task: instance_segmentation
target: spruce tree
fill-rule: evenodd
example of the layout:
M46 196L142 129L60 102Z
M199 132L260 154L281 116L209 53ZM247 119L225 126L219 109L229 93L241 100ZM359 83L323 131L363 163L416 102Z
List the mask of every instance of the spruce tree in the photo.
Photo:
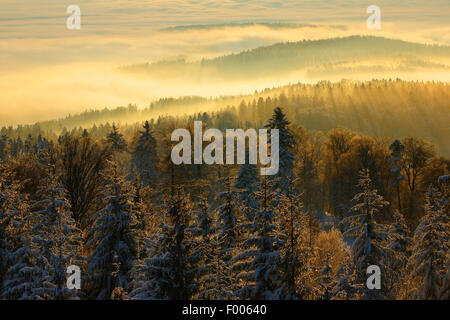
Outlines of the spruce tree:
M32 217L29 211L28 199L21 194L22 184L15 180L14 175L8 166L4 164L0 164L0 281L0 298L11 300L20 299L42 299L35 290L41 287L45 274L36 263L35 259L36 255L32 253L31 244L31 236L30 231L33 224Z
M362 299L365 286L365 282L363 285L358 277L358 271L351 258L337 270L335 277L336 281L332 290L331 297L332 300L357 300Z
M317 280L319 286L318 291L318 298L321 300L331 300L333 295L332 293L333 293L334 276L332 273L332 268L330 265L330 255L331 254L327 253L325 258L322 262L322 267L320 275Z
M149 231L155 226L155 209L151 201L154 196L154 191L152 188L144 186L140 177L136 170L133 170L133 176L132 185L134 192L132 203L132 208L134 216L132 227L136 236L137 252L137 259L141 259L145 256Z
M387 236L384 226L376 223L375 216L379 210L389 203L384 200L382 196L378 195L377 190L372 189L368 170L361 170L360 177L358 185L362 190L353 199L354 204L350 211L356 213L344 219L342 223L348 223L350 228L346 231L346 235L353 236L355 239L352 245L353 262L355 266L356 277L360 283L366 283L367 278L366 271L369 266L376 265L380 268L381 272L382 286L381 290L371 290L364 286L364 299L382 299L390 294L386 285L386 281L389 269L387 255L387 248L383 246Z
M88 264L87 269L91 286L91 297L99 299L110 299L113 291L117 286L127 290L129 278L129 272L135 259L137 251L134 232L131 227L134 219L132 201L133 196L131 187L120 172L118 165L114 162L110 162L110 166L102 173L106 182L103 197L104 208L95 213L94 217L94 221L88 233L88 240L87 245L91 251L91 255L87 258Z
M176 188L174 194L165 200L162 210L162 221L160 225L159 231L155 238L150 258L147 261L148 280L144 283L145 287L153 292L147 292L146 295L158 299L181 300L186 300L192 298L197 292L199 286L197 280L198 270L198 266L201 256L198 250L198 244L192 232L191 226L193 206L188 197L182 192L180 188ZM141 296L146 293L141 291Z
M255 193L259 182L258 169L256 165L246 163L241 165L239 171L238 176L234 184L234 188L240 191L239 195L239 199L243 206L243 213L246 218L249 222L253 221L258 205L257 201L255 198Z
M119 128L114 124L113 124L111 132L107 134L106 141L113 151L121 152L126 150L127 146L125 139L124 139L122 134L119 132Z
M395 140L390 146L391 156L388 160L392 165L391 171L394 179L393 184L396 188L397 196L398 207L398 211L402 212L400 185L401 181L405 179L404 175L401 172L401 164L404 148L403 144L399 140Z
M156 140L153 136L149 122L145 120L144 130L138 132L139 135L132 151L131 166L135 167L144 185L144 186L153 185L156 183L158 175L157 168L158 159L157 154L157 145Z
M5 275L5 279L3 283L3 287L2 298L9 300L42 300L46 298L46 296L42 294L42 286L45 285L45 280L48 276L46 272L37 265L36 256L31 248L31 241L30 237L25 237L22 240L22 245L11 254L11 263Z
M223 260L228 264L231 260L234 248L238 245L238 235L236 227L237 226L240 213L237 199L239 194L232 188L232 182L230 177L222 178L222 181L225 191L221 192L218 197L221 202L216 211L217 216L218 240L222 248L220 254Z
M40 193L44 198L33 205L35 220L31 230L33 247L36 254L36 262L45 272L45 278L43 283L39 290L39 295L48 299L70 299L79 298L77 290L69 290L66 285L67 269L70 265L75 265L82 268L84 262L81 256L81 232L76 226L75 222L71 216L70 206L68 201L65 197L66 191L56 182L56 177L49 175L45 186L41 188Z
M280 236L283 241L282 252L283 284L282 290L283 298L288 299L297 299L301 297L301 289L298 283L299 277L301 270L305 268L307 260L305 244L303 240L305 231L305 214L303 211L303 206L301 200L301 196L295 192L291 185L291 191L286 195L281 196L278 210L279 214L279 220Z
M264 127L268 129L279 129L279 172L271 177L273 180L272 187L274 191L280 192L285 194L289 192L290 186L295 179L295 175L293 171L295 159L293 153L293 149L296 144L294 137L289 127L290 123L287 119L281 108L276 107L272 116ZM270 132L268 132L268 136L270 137Z
M11 255L12 246L10 233L11 229L11 210L14 210L14 203L20 203L19 194L19 185L7 181L12 177L12 173L8 166L0 162L0 297L2 292L2 287L4 276L6 272Z
M5 271L3 279L1 295L3 299L12 300L41 300L46 298L42 293L42 287L45 286L45 281L47 277L46 271L39 265L37 260L38 254L33 248L31 230L33 223L33 215L29 212L27 203L23 203L19 206L8 210L7 217L3 216L2 223L7 234L5 238L7 246L5 251L1 254L6 254L6 260L2 261Z
M259 210L256 215L252 227L253 233L250 238L245 240L242 245L243 250L237 253L233 258L233 270L241 283L236 294L242 299L246 298L259 299L275 299L280 298L283 279L281 272L281 257L280 250L282 243L278 236L278 230L276 222L276 212L273 207L273 202L276 195L271 191L272 187L271 183L267 177L261 180L259 191L257 193L257 198L259 202Z
M395 291L395 296L405 295L407 290L406 268L408 260L410 256L410 247L412 243L412 240L409 236L409 229L403 216L400 212L394 210L394 222L389 231L389 243L387 248L390 249L389 256L392 272L393 270L392 278L390 280Z
M409 262L410 272L410 284L412 297L418 299L439 299L444 298L443 293L445 275L448 272L447 267L449 247L449 217L444 204L440 198L441 194L431 186L426 195L425 213L414 233L412 254Z
M199 291L197 295L198 299L218 300L229 299L233 297L232 281L229 270L229 266L222 258L221 252L222 248L216 231L215 220L213 216L210 212L210 207L205 196L200 198L196 212L196 217L195 222L192 228L193 234L198 237L198 248L201 254L201 259L199 267Z

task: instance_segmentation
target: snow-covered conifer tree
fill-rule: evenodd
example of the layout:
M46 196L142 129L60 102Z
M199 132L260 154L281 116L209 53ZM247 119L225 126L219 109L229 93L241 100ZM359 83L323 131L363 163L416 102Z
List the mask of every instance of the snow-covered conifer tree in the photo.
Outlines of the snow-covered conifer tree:
M330 300L332 297L334 276L332 272L332 268L330 265L330 255L331 254L327 253L325 258L322 262L322 269L320 275L317 280L318 280L319 287L317 291L318 291L318 296L320 300Z
M403 216L400 212L394 210L394 222L389 231L389 243L387 247L390 249L389 256L392 272L392 279L389 279L396 291L395 296L402 295L405 290L407 290L406 275L406 267L410 254L410 248L412 241L409 235L409 229Z
M306 218L301 200L301 196L293 190L293 185L291 185L291 190L286 194L282 194L280 200L278 208L279 216L280 237L283 241L281 254L283 273L283 285L282 290L283 298L288 299L295 299L300 298L302 290L299 285L299 277L301 270L306 267L307 259L306 245L303 241L305 230L305 218Z
M92 297L99 299L110 299L112 291L117 287L121 287L127 290L129 278L129 272L136 257L136 249L135 234L131 227L133 218L133 213L132 198L133 200L132 188L121 173L116 163L110 161L110 166L102 173L107 182L103 194L104 208L95 213L93 224L88 233L88 240L87 245L91 250L91 254L88 258L88 266L87 270L90 277L89 279L92 289Z
M157 167L158 160L157 155L157 145L156 140L153 136L149 122L145 120L144 130L138 132L139 135L132 151L131 166L136 168L142 181L144 186L151 185L155 184L158 176Z
M207 197L200 197L198 203L198 207L195 211L196 216L195 217L194 222L191 228L192 231L195 236L199 236L203 243L208 243L213 237L215 232L215 228L213 219L212 214L210 211L210 207L207 200Z
M279 170L277 174L272 176L273 182L273 190L278 192L277 190L283 193L288 193L290 185L295 179L295 174L293 170L295 159L292 152L296 143L293 135L289 127L290 123L287 119L281 108L278 107L274 109L273 115L265 126L268 129L279 129Z
M253 233L250 238L243 241L243 250L238 252L233 258L233 270L240 282L237 294L241 298L266 299L276 299L280 297L280 288L282 288L281 259L280 249L282 242L278 237L278 229L276 223L276 212L272 205L275 195L272 191L272 186L267 176L261 182L257 197L259 201L259 210L256 215L252 227Z
M402 208L401 203L401 198L400 185L401 181L405 179L404 175L401 172L401 162L403 154L404 148L403 144L399 140L395 140L390 146L391 154L391 158L388 159L392 166L391 171L394 179L393 184L396 188L397 195L398 209L401 213Z
M20 299L41 299L35 290L41 287L44 279L44 272L36 265L33 253L31 247L31 241L30 230L32 226L32 217L29 211L29 207L27 199L20 194L21 184L15 180L11 171L8 166L0 164L0 260L0 298L11 300Z
M11 254L11 263L5 275L5 279L3 283L3 287L2 298L9 300L40 300L45 299L45 295L42 297L42 288L45 284L45 280L47 277L47 273L36 264L35 256L31 248L30 238L25 238L21 246Z
M47 299L70 299L79 298L77 290L72 290L68 289L66 283L67 273L67 268L72 265L82 268L84 262L81 256L81 231L76 227L76 223L71 216L70 205L65 196L66 191L57 183L56 178L50 174L46 181L46 186L42 187L39 193L43 199L37 202L33 205L34 212L34 222L31 231L33 252L36 256L36 262L39 267L45 271L45 276L41 287L36 290L40 297Z
M363 296L363 292L365 287L365 283L361 284L357 276L358 272L352 260L348 259L337 271L335 277L336 281L332 290L331 295L331 300L360 300Z
M150 257L147 261L147 280L142 283L144 290L140 289L133 297L140 298L154 298L159 299L182 300L189 299L195 295L199 287L197 282L198 266L201 256L198 250L198 244L191 230L192 216L193 207L187 195L186 196L178 187L172 196L165 200L162 210L162 221L160 225L159 231L155 238L151 252Z
M119 132L119 128L114 124L113 123L112 130L110 133L108 133L106 138L107 142L113 151L117 151L120 152L126 150L127 146L125 139L124 139L122 134Z
M449 217L444 205L441 200L440 194L431 185L426 195L425 213L414 233L412 254L409 262L411 279L410 283L412 297L418 299L439 299L444 298L443 293L445 275L448 273L448 269L449 239Z
M356 277L360 283L366 283L367 277L366 271L369 266L376 265L381 269L382 288L379 290L371 290L364 286L364 299L382 299L390 293L386 287L386 281L389 270L388 261L386 252L388 249L384 247L383 243L387 237L384 226L376 223L375 215L380 209L388 204L381 195L378 195L377 190L372 189L368 170L361 170L358 186L361 188L361 192L356 195L353 199L354 204L350 211L357 214L348 217L343 220L344 223L348 223L350 227L345 234L354 237L355 239L352 245L353 261L355 265Z
M258 202L255 198L255 192L257 188L259 180L257 165L253 165L246 162L245 164L241 165L239 171L238 176L234 184L234 188L240 190L239 198L243 206L243 213L249 222L253 221L258 205Z
M191 228L194 235L198 237L198 249L201 255L201 259L198 270L199 274L199 290L197 296L200 299L219 300L233 298L232 284L228 264L222 258L221 252L222 248L217 236L215 222L211 213L209 205L205 196L200 198L196 212L196 217L195 222Z
M150 198L153 196L154 190L149 187L144 187L141 179L135 167L132 171L132 184L134 191L134 195L132 205L134 216L132 227L136 236L137 252L137 259L141 259L145 257L149 230L154 224L154 209L149 200L144 202L144 198Z
M238 236L236 228L240 214L239 210L238 197L237 191L233 190L231 178L227 177L222 179L225 190L218 195L221 202L216 211L217 217L218 239L222 248L220 255L224 261L228 264L232 256L232 252L238 243Z

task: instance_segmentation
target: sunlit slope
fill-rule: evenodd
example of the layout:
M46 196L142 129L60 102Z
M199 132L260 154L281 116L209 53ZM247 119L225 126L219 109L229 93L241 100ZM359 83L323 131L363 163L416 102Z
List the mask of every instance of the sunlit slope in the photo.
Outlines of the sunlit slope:
M157 77L163 77L167 80L175 78L183 78L199 81L223 80L230 81L255 80L286 75L301 74L310 79L328 79L328 77L342 77L351 78L356 75L386 76L408 73L417 73L450 72L450 47L413 43L379 37L365 36L352 36L350 37L286 43L282 43L215 58L189 62L181 58L152 63L127 66L120 68L126 72Z
M250 95L213 98L191 97L161 99L153 102L145 110L133 106L91 111L57 120L42 122L29 126L20 126L18 130L3 128L0 132L9 136L20 135L24 137L29 133L34 134L51 132L55 137L62 131L95 126L100 129L106 123L119 122L125 134L128 127L132 133L144 120L165 121L175 121L178 126L184 123L192 123L194 116L210 119L207 125L222 129L241 127L261 127L271 115L274 107L282 107L292 122L310 129L325 133L331 129L339 127L345 127L358 132L380 137L400 138L409 135L426 139L434 143L442 154L450 156L450 148L448 140L450 132L450 83L392 80L374 80L365 82L343 81L334 83L325 81L314 84L298 84L269 89ZM102 135L106 129L99 131Z

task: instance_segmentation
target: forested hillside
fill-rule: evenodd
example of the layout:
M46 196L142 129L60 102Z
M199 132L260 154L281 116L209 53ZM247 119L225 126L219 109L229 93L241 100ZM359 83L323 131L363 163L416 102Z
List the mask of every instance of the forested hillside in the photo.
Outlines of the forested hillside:
M436 153L434 144L408 134L398 140L386 137L376 137L342 128L331 130L326 134L289 122L298 117L293 101L298 101L297 109L302 110L304 97L293 94L297 90L317 90L327 100L331 96L322 94L331 85L324 83L316 86L294 85L289 99L283 95L220 112L200 113L190 117L164 117L127 127L127 136L122 135L125 127L108 126L64 132L54 140L39 136L17 137L3 136L0 143L0 296L5 299L338 299L448 299L449 277L449 181L450 161ZM280 170L275 176L260 176L256 165L174 165L170 159L172 130L183 127L193 131L193 120L201 120L206 127L231 128L244 122L244 117L265 128L280 130ZM433 91L435 99L442 99L438 92L446 85L395 82L348 85L345 90L382 90L384 85L416 88L409 93ZM76 264L82 271L82 290L68 290L66 286L65 267ZM367 267L375 264L382 270L382 290L369 290L365 285ZM397 119L389 116L386 127Z
M20 125L16 128L12 127L4 127L0 129L0 134L8 138L17 138L26 139L30 133L34 138L40 135L54 141L61 133L72 132L80 135L85 127L96 140L104 137L110 130L113 123L120 124L123 133L129 140L145 118L153 121L156 125L169 121L190 122L193 115L206 113L204 117L208 126L221 129L245 127L261 128L275 107L282 106L292 123L302 126L309 130L325 133L341 126L357 132L377 137L400 138L409 135L425 139L434 144L437 152L448 157L450 153L450 147L448 143L450 114L450 84L442 82L401 81L403 80L376 80L363 82L345 81L334 83L323 81L316 84L296 84L265 90L252 95L211 98L193 97L167 98L152 102L147 108L139 109L135 106L90 111L57 120L42 122L31 125Z
M198 61L187 61L183 58L122 67L125 72L163 78L167 80L175 78L197 81L226 80L227 81L252 80L303 72L311 79L324 79L326 75L345 77L351 72L353 77L358 74L380 74L387 73L395 74L413 72L449 72L450 47L413 43L379 37L365 36L350 36L352 37L317 40L306 40L298 42L281 43L215 58Z

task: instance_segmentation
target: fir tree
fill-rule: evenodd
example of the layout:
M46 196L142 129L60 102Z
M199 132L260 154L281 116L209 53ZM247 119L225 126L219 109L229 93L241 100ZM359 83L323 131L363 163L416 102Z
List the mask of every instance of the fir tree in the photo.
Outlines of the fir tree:
M295 159L292 152L294 147L296 144L292 133L289 127L290 123L287 119L281 108L277 107L269 121L264 127L268 129L279 129L279 170L277 174L272 176L273 182L272 187L274 191L285 193L289 192L290 185L295 179L295 175L293 170Z
M35 214L35 221L31 230L33 247L36 254L36 263L45 271L45 275L43 283L38 292L40 296L46 299L70 299L77 298L77 291L68 289L66 285L67 269L70 265L76 265L81 268L83 263L81 256L81 231L76 227L75 222L71 216L69 201L65 197L66 191L56 183L56 178L50 175L46 182L47 186L43 187L39 193L47 198L35 203L33 207L38 210Z
M45 299L45 295L42 295L42 286L45 285L45 280L48 276L46 272L39 267L36 262L35 255L32 251L31 246L31 242L29 237L23 237L21 246L11 254L11 263L6 273L3 287L2 298L9 300L41 300Z
M237 245L238 244L237 231L236 227L238 223L239 212L238 211L239 208L237 199L238 195L236 191L232 187L231 178L228 177L221 179L226 191L220 193L218 197L221 201L221 203L217 209L218 239L222 248L220 254L223 260L228 264L232 256L232 252Z
M243 213L246 218L249 222L253 221L258 205L257 201L255 198L255 192L257 189L259 179L257 166L248 163L244 163L246 164L241 165L239 171L238 176L234 184L234 188L240 190L239 198L243 206Z
M332 290L331 297L332 300L358 300L362 298L365 285L361 283L357 276L358 272L357 269L352 260L349 259L346 263L342 265L336 273L335 278L337 279L335 284Z
M117 287L127 288L129 279L129 273L136 255L136 251L135 234L131 228L133 217L132 195L130 185L120 173L116 163L110 161L110 167L102 174L107 182L104 192L103 200L106 206L94 215L94 222L88 233L88 239L87 246L93 251L88 258L88 266L87 270L90 276L90 281L92 288L92 296L98 299L110 299L113 290Z
M35 299L39 298L33 290L41 285L42 277L42 270L35 265L31 249L31 243L30 230L32 223L27 199L19 193L23 185L14 179L14 174L8 166L0 163L0 282L0 296L5 299Z
M201 299L208 298L214 299L214 295L211 291L217 287L214 281L213 270L214 253L215 253L217 244L215 240L215 230L206 196L203 196L198 202L193 225L192 225L191 230L193 235L198 238L199 251L201 256L199 268L199 276L200 276L198 297Z
M216 228L213 219L206 197L201 197L198 205L197 216L192 231L199 239L198 243L201 254L201 263L199 267L199 291L197 297L201 299L218 300L233 298L232 281L230 277L229 266L222 258L221 252L222 248L218 237L216 233Z
M202 196L198 202L197 208L195 211L196 217L191 229L194 235L200 237L202 243L208 243L212 239L215 232L215 228L213 219L208 202L206 196Z
M448 271L447 267L449 247L449 218L444 206L440 198L440 193L435 191L431 185L426 195L425 214L414 233L412 254L409 262L412 291L413 298L422 299L439 299L443 298L444 277Z
M260 182L260 189L257 193L257 198L259 201L259 210L255 217L252 228L253 232L250 238L243 242L243 251L236 254L233 258L233 270L242 284L238 290L238 296L241 298L266 299L276 299L280 297L280 288L282 284L282 276L280 272L281 266L281 258L280 249L282 242L278 237L278 229L276 223L276 213L272 205L275 195L272 191L272 187L267 176Z
M203 288L199 295L202 298L215 300L234 299L235 297L235 287L229 265L221 258L220 251L221 247L217 237L215 235L209 243L210 252L209 257L208 272L205 277L201 277Z
M8 261L10 257L12 246L10 242L11 214L11 209L14 209L13 204L20 201L18 195L18 184L10 184L8 181L12 174L8 167L2 163L0 163L0 296L2 291L2 286L4 275L8 267Z
M293 191L291 185L291 191L286 195L281 196L278 212L279 210L280 221L279 225L283 242L282 251L282 265L284 277L282 290L285 299L296 299L301 297L300 289L298 283L300 272L305 266L307 260L305 246L303 242L303 235L305 231L305 213L304 213L300 195Z
M352 245L353 261L355 265L356 276L360 283L365 283L367 278L366 273L367 268L372 265L376 265L380 268L382 275L382 286L381 290L370 290L365 287L364 292L364 299L381 299L390 293L386 287L386 281L388 272L387 249L382 245L387 236L383 226L376 223L375 216L380 209L388 204L381 196L377 194L377 190L371 189L371 182L368 170L361 170L360 177L358 185L361 189L361 193L358 193L353 199L354 205L350 210L356 214L343 220L344 223L349 223L350 229L344 234L356 237Z
M152 291L143 292L141 289L140 296L146 295L158 299L181 300L185 300L189 299L195 295L198 289L197 274L198 276L198 265L201 257L197 249L198 245L191 231L192 208L192 204L187 196L183 194L178 187L173 196L166 200L163 209L163 218L151 252L150 257L147 261L148 279L144 284L147 289Z
M395 140L390 146L391 154L391 158L388 159L392 166L391 171L394 179L393 184L396 188L397 196L398 207L398 211L402 211L401 201L400 182L406 178L401 173L401 168L402 154L404 150L404 146L399 140Z
M33 217L29 212L27 203L19 198L15 199L21 201L19 205L13 205L4 212L1 219L1 233L6 236L2 240L2 256L6 256L6 260L1 262L5 271L3 278L2 289L1 295L3 299L12 300L40 300L46 298L41 294L41 289L44 284L47 274L38 264L36 252L33 252L32 247L31 229L33 225ZM15 196L14 193L10 191L9 196Z
M325 258L322 262L323 266L319 277L317 280L319 287L318 289L319 293L319 299L322 300L331 300L333 295L332 294L334 276L332 272L332 268L330 265L330 255L331 254L327 253Z
M149 229L150 230L153 226L154 215L154 209L151 203L144 201L144 198L151 198L154 194L154 190L148 187L144 187L139 175L136 170L133 170L133 180L132 182L134 191L134 195L132 203L132 207L134 214L133 224L132 227L135 231L137 247L137 259L141 259L145 256Z
M122 152L120 151L125 151L127 147L126 141L124 140L123 135L119 132L119 128L114 125L113 123L112 130L106 137L107 142L110 146L113 151Z
M139 135L132 151L131 166L136 168L142 181L144 186L151 185L155 184L158 176L157 171L157 165L158 161L157 152L157 147L156 140L153 136L149 122L145 120L144 129L143 131L139 131Z
M409 235L409 229L402 214L397 211L394 211L394 223L389 231L389 243L387 247L390 251L390 257L391 268L393 272L392 279L388 279L392 282L392 287L395 287L396 295L400 295L403 290L407 290L406 275L406 267L410 254L410 248L412 241Z

